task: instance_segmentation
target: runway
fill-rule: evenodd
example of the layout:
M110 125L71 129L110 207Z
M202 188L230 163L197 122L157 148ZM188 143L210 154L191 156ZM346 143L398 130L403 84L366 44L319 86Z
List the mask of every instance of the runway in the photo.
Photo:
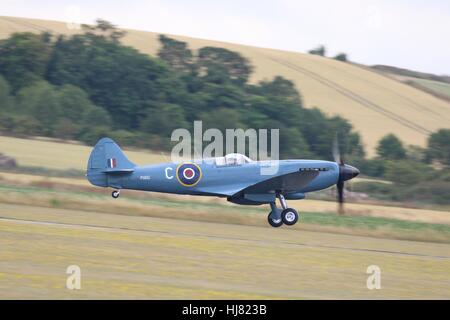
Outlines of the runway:
M50 208L0 204L0 299L25 298L42 299L46 298L77 299L95 298L180 299L226 298L233 299L312 299L316 298L361 299L400 298L450 299L450 245L444 244L394 240L295 230L284 227L278 229L237 225L109 214ZM66 269L70 264L81 267L81 290L66 289ZM372 264L381 268L381 290L370 290L366 288L367 268Z

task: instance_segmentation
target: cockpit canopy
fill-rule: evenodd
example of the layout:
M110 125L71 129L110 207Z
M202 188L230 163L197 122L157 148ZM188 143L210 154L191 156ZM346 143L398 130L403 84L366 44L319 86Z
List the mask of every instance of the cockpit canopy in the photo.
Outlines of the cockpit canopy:
M238 153L230 153L232 154L228 154L223 157L216 157L215 160L216 166L232 166L243 165L243 164L252 162L252 160L246 156Z

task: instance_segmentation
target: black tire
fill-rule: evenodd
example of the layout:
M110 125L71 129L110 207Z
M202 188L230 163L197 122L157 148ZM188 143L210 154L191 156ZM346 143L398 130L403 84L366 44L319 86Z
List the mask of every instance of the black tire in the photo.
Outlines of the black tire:
M277 228L283 225L283 222L281 218L277 221L272 219L269 213L268 218L268 222L272 227Z
M281 214L281 219L284 224L291 226L297 223L299 217L297 212L295 209L291 208L286 208L288 209L284 209Z
M117 199L119 197L120 193L120 192L116 190L111 193L113 194L111 194L114 199Z

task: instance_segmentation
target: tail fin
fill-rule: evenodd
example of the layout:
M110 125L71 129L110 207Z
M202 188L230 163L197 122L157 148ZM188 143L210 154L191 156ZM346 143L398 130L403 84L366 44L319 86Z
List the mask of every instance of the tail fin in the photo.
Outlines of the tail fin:
M135 164L128 160L128 159L117 144L111 138L103 138L98 141L90 155L87 168L87 176L89 181L93 184L99 186L108 186L107 173L125 173L134 171Z

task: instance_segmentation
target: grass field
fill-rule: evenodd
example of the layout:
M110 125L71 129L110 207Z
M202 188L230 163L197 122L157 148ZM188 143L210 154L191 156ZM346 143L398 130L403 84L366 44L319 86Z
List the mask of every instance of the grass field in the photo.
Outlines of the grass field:
M221 46L239 52L250 59L256 69L251 80L255 82L264 79L270 79L277 75L281 75L293 81L299 89L307 107L318 107L329 115L337 114L349 119L361 135L370 155L374 155L374 149L378 140L389 132L395 133L407 144L424 145L429 132L450 127L450 104L422 91L380 74L359 66L311 55L239 45L179 36L174 37L187 42L194 50L204 46ZM52 21L6 17L0 17L0 39L8 37L12 32L29 31L33 32L48 31L59 34L72 34L78 31L68 29L65 23ZM123 42L143 52L155 55L159 46L156 33L132 30L128 30Z
M369 217L388 218L408 221L450 225L450 213L442 208L440 210L432 209L413 208L366 203L347 203L346 206L347 215L360 217L362 216ZM69 192L73 191L78 192L93 193L109 196L109 189L103 189L91 186L86 179L63 178L57 177L47 177L38 175L20 174L14 173L0 172L0 186L9 186L32 192L40 192L41 189L58 191L59 190ZM124 191L125 197L133 200L153 198L167 199L180 202L191 201L195 203L207 203L234 206L224 199L205 197L189 197L176 195L160 194L131 191ZM300 211L331 213L336 213L336 203L332 201L328 201L305 199L307 200L289 201L292 206Z
M302 211L301 221L294 227L271 228L266 222L267 208L237 206L215 199L176 197L131 192L116 200L112 199L106 189L87 190L83 180L63 178L52 178L10 173L0 173L0 299L40 299L45 298L68 299L104 298L193 299L270 299L274 298L301 299L342 299L363 298L450 299L449 273L450 267L450 225L361 216L338 217L334 214ZM382 290L368 290L366 286L366 270L369 265L378 265L382 272ZM81 290L68 290L65 286L67 277L66 270L70 264L81 267ZM425 240L428 242L404 241L407 239ZM309 201L303 201L301 205L309 206Z
M26 205L51 208L70 209L81 211L113 213L121 215L157 217L163 218L170 217L175 219L200 221L268 227L267 221L268 207L240 206L229 203L222 199L202 197L179 196L129 191L119 199L111 199L108 189L89 188L82 188L78 185L61 184L47 181L35 182L24 185L13 184L1 174L0 187L0 203ZM450 215L446 212L418 209L403 209L399 215L400 208L365 205L359 204L359 209L349 203L346 216L339 216L332 210L324 209L326 201L303 200L289 203L301 213L301 223L290 228L293 229L362 235L383 238L417 240L450 243ZM371 214L366 213L369 209ZM333 205L331 201L327 203Z
M43 208L1 204L0 212L0 299L47 298L82 299L89 298L220 299L260 299L276 298L299 299L379 299L383 298L426 299L449 299L450 245L379 239L295 230L154 218L118 215L53 208ZM66 269L70 264L81 267L81 290L66 290ZM375 264L381 268L381 290L366 289L366 268Z

